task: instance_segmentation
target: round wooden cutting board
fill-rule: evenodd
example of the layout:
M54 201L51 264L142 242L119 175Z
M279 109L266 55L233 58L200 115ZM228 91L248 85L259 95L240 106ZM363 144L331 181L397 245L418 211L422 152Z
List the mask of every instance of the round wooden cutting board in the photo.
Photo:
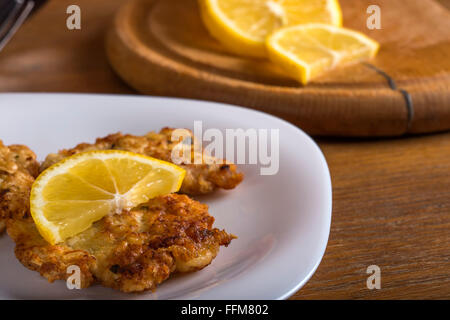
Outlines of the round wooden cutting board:
M341 0L345 26L364 32L381 43L381 50L375 60L335 70L305 86L301 85L285 76L282 71L268 61L247 59L230 54L215 40L211 37L203 26L195 0L129 0L118 12L113 25L107 37L107 54L113 68L127 83L139 91L146 94L192 98L224 102L248 107L271 113L292 122L311 134L318 135L353 136L396 136L411 133L421 133L441 131L450 129L450 12L434 0ZM366 23L368 5L380 5L382 30L367 30Z

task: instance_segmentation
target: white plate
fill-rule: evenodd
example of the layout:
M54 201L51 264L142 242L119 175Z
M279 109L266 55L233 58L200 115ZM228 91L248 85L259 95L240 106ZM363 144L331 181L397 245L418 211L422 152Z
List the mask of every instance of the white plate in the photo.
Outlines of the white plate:
M60 281L50 284L38 274L23 267L14 257L12 242L7 235L0 236L0 298L5 299L242 299L286 299L306 283L318 266L324 253L329 235L331 216L331 183L327 164L318 146L303 132L289 123L269 115L243 108L221 104L179 99L102 95L46 94L0 94L0 138L7 144L25 144L37 153L40 161L48 154L62 148L71 147L80 142L92 142L97 137L119 131L135 134L141 134L167 126L192 128L195 120L202 120L204 128L233 129L237 128L280 129L280 168L278 174L271 176L263 176L259 174L260 165L245 165L241 167L245 174L244 182L233 191L222 191L199 199L210 205L210 212L216 219L215 226L238 236L228 248L221 248L219 255L212 264L201 271L189 274L178 275L162 284L155 293L125 294L97 285L84 290L68 290L64 282Z

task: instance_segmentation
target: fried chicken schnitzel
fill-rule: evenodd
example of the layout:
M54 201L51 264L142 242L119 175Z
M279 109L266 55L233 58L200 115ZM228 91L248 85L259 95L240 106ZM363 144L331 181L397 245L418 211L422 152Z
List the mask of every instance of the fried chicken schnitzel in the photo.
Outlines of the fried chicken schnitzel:
M34 178L38 175L39 169L39 164L36 159L36 155L27 147L22 145L17 145L5 146L0 139L0 234L6 226L6 220L13 214L19 216L27 214L29 207L29 195Z
M62 150L55 154L48 155L41 167L41 171L69 156L86 151L116 149L138 153L166 161L172 162L172 150L182 140L172 141L172 134L175 129L165 128L158 133L151 132L143 136L125 135L121 133L112 134L102 138L98 138L94 144L82 143L71 149ZM190 132L190 138L188 142L192 146L191 163L178 165L186 170L186 176L183 182L180 192L190 195L194 195L207 194L219 188L226 189L234 189L243 179L243 174L237 171L236 164L228 163L221 159L216 163L208 164L204 161L200 164L193 164L193 160L196 156L196 152L193 147L195 138ZM203 160L206 157L213 158L207 155L203 154Z
M81 274L81 286L85 288L96 283L126 292L137 292L155 289L157 285L169 278L171 274L178 272L189 272L199 270L209 265L218 253L220 246L228 246L235 236L213 227L214 219L208 212L208 206L192 199L185 195L173 194L157 197L131 210L109 215L96 222L88 229L56 245L52 245L45 241L39 233L29 211L29 196L32 185L39 172L39 164L34 153L28 147L15 145L7 147L0 142L0 229L6 226L9 236L16 242L15 254L19 261L29 269L37 271L50 282L67 279L70 275L68 267L79 266ZM56 154L49 155L41 167L41 171L64 158L83 151L114 149L118 149L139 153L161 159L170 161L171 151L175 144L170 140L172 129L163 129L159 134L151 133L141 137L117 133L97 140L95 144L81 144L70 150L63 150ZM231 189L241 182L243 175L237 172L235 164L220 164L180 165L188 171L181 191L190 194L204 194L218 188Z
M208 214L208 206L191 199L185 195L171 194L164 196L160 196L132 210L108 216L94 223L91 228L57 245L50 245L40 235L30 215L17 216L7 221L7 232L16 243L15 253L20 262L28 268L37 271L51 282L68 277L67 268L72 265L79 266L81 273L81 284L83 288L97 282L105 286L127 292L136 292L153 289L175 272L187 272L199 270L209 265L216 256L221 245L228 246L234 236L213 227L214 218Z

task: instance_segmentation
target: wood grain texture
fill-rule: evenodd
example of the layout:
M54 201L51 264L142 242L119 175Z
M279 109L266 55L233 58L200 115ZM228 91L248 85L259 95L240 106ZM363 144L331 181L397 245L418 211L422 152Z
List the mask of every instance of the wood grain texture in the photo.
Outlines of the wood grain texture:
M63 0L50 1L35 15L26 22L0 55L0 92L14 92L18 91L27 92L69 92L130 93L135 92L115 76L107 61L104 48L105 34L110 26L114 15L119 5L125 2L121 0L101 1L76 1L82 11L82 30L67 30L66 23L67 16L66 8L75 2Z
M450 12L434 0L409 1L407 5L401 0L363 0L341 1L344 15L344 25L367 34L381 43L381 50L372 64L396 80L398 87L409 92L412 98L414 111L410 122L404 96L400 91L391 89L385 77L365 64L358 64L330 72L303 87L287 77L275 66L267 61L244 58L229 53L208 34L201 21L196 0L130 0L119 11L107 40L107 52L112 65L119 75L133 87L143 93L203 99L242 105L271 113L293 122L312 134L340 136L387 136L440 131L450 128ZM373 4L380 5L382 17L382 29L369 31L366 26L366 8Z
M333 214L331 232L326 253L318 270L311 280L294 298L346 299L388 299L450 298L450 161L450 134L390 140L360 141L318 140L329 164L333 185ZM381 268L382 290L368 290L366 286L366 268L374 264Z
M333 215L329 244L322 262L310 281L292 299L450 299L450 133L411 138L383 140L358 140L318 139L319 144L326 157L331 171L333 186ZM65 27L65 8L74 2L70 0L52 1L28 22L0 55L0 91L34 91L134 93L109 69L103 49L104 35L116 11L126 0L78 0L77 4L83 9L82 31L68 31ZM366 267L374 263L381 267L382 290L367 290L366 285ZM446 5L450 8L450 0L441 0Z

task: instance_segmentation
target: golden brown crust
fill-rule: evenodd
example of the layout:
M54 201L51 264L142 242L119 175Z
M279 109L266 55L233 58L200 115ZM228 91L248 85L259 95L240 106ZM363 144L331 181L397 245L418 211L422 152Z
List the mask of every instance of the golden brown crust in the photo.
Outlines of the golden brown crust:
M174 194L155 198L133 210L105 217L86 231L57 245L50 245L40 235L29 212L29 196L32 184L38 173L39 165L33 152L24 146L5 146L0 142L0 229L6 224L8 234L16 243L15 254L19 261L28 268L36 271L51 282L69 278L68 267L77 265L81 272L81 286L85 288L97 282L103 285L126 292L134 292L153 289L175 272L187 272L199 270L209 265L216 256L221 245L228 245L235 236L212 227L214 219L208 212L208 207L183 195ZM166 160L170 157L170 148L167 136L160 134L151 134L144 137L116 134L98 140L94 145L82 144L71 150L65 150L55 155L49 155L43 168L75 153L92 150L117 148L151 155ZM185 190L194 193L203 193L211 191L219 186L230 186L242 178L233 165L229 165L231 178L224 174L215 171L214 167L201 165L188 170L190 182L185 186Z
M50 281L68 278L67 268L72 265L79 266L81 273L82 287L87 287L96 281L106 286L126 292L134 292L153 289L175 272L189 272L204 268L215 258L221 245L227 246L234 237L224 231L213 228L214 218L209 215L207 206L191 199L184 195L172 194L155 198L133 210L105 217L87 230L57 245L50 245L40 236L32 219L28 216L17 216L7 221L7 232L16 243L16 255L20 262L30 269L35 270Z
M41 166L41 170L43 170L67 157L75 154L81 152L96 150L118 149L142 154L160 159L166 161L172 162L172 152L174 148L180 141L172 141L171 137L174 129L168 128L163 128L160 133L151 132L144 136L125 135L120 133L112 134L102 138L98 138L94 144L82 143L71 149L61 150L58 154L49 154ZM192 195L197 195L210 193L216 189L234 189L243 179L243 174L238 172L235 164L227 163L221 159L212 164L180 164L186 171L186 176L183 182L180 192ZM190 143L192 147L194 143L194 136L189 132L191 137ZM191 155L191 161L196 155L194 151Z
M36 155L26 146L18 145L5 146L0 139L0 233L4 230L8 218L12 216L22 216L27 214L29 205L29 193L33 182L39 171L39 164L36 159Z
M12 174L16 172L25 172L29 174L34 177L36 177L38 173L39 169L39 164L36 160L36 154L27 147L23 145L15 145L5 146L0 139L0 172L3 174Z

